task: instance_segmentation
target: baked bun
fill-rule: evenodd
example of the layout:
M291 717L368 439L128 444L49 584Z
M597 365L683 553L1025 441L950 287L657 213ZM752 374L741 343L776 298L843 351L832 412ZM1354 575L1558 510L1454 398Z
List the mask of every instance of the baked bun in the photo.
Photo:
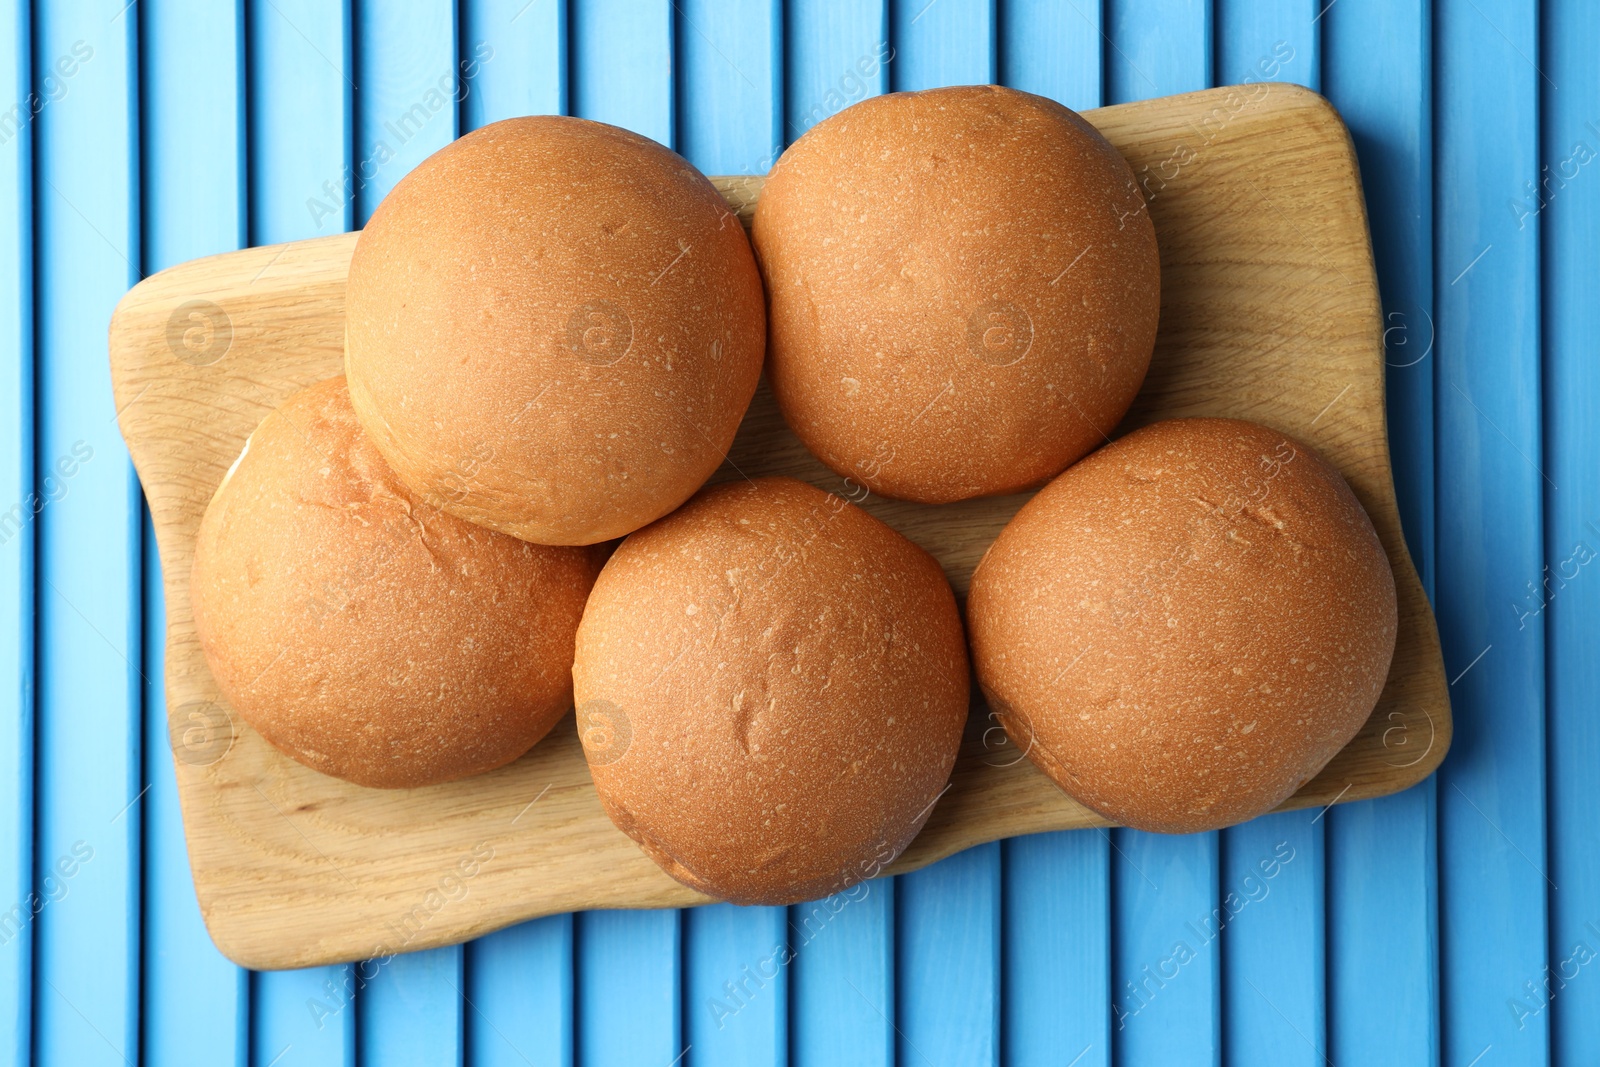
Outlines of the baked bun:
M1097 452L1058 477L1019 512L982 559L969 589L968 616L978 680L1011 739L1064 791L1118 824L1177 834L1223 827L1271 811L1311 778L1353 737L1372 711L1387 677L1398 628L1394 577L1371 522L1337 470L1306 446L1264 426L1228 419L1182 419L1152 424Z
M956 601L940 566L920 548L850 503L796 480L769 478L707 488L677 512L626 539L601 572L579 629L574 676L579 731L600 798L612 821L675 879L708 895L742 904L780 904L820 898L878 874L918 833L950 776L968 709L969 671Z
M356 412L395 472L427 503L490 528L543 544L591 544L624 535L677 508L719 467L756 387L764 351L764 305L759 275L744 230L710 182L681 157L647 138L600 123L558 115L503 120L470 133L426 159L387 195L360 236L348 273L346 367Z
M598 565L594 550L533 545L441 513L413 495L386 465L354 417L342 377L297 392L261 423L212 499L200 525L191 582L191 600L200 643L222 694L247 722L284 753L318 770L368 787L411 787L437 783L496 768L517 758L543 737L570 707L570 673L576 628Z
M1073 112L1045 98L995 86L970 86L886 95L863 101L814 126L784 153L763 188L752 233L768 290L770 329L769 376L777 402L793 431L826 465L884 495L937 504L1039 485L1103 442L1133 401L1150 363L1159 312L1159 260L1154 229L1128 164L1094 128Z

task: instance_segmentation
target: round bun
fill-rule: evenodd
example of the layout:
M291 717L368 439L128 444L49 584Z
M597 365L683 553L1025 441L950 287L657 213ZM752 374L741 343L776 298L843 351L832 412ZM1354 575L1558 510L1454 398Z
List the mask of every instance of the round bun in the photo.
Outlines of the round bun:
M769 291L770 379L779 406L793 431L827 466L885 495L935 504L1020 490L1040 484L1104 441L1133 401L1150 363L1159 312L1159 260L1154 229L1128 164L1098 132L1074 112L1041 97L993 85L890 94L861 102L814 126L784 153L760 194L752 236Z
M625 535L676 508L720 465L754 392L762 365L765 323L760 278L744 231L710 182L681 157L647 138L600 123L557 115L503 120L468 134L424 161L389 192L360 237L350 266L347 295L346 369L356 413L397 475L429 504L471 521L539 544L591 544Z
M1069 469L1024 506L985 555L972 580L967 613L979 683L1012 739L1063 791L1117 823L1148 830L1179 833L1213 829L1249 819L1275 808L1315 774L1353 737L1371 712L1385 683L1397 633L1396 591L1388 560L1367 516L1337 470L1306 446L1269 428L1233 419L1185 419L1157 423L1129 435Z
M220 691L234 709L275 747L319 771L366 786L407 787L439 783L501 766L520 756L545 735L571 705L570 671L577 625L599 564L592 549L536 546L438 512L412 494L385 464L353 415L342 377L299 391L260 424L211 501L199 528L190 594L199 639Z
M627 539L601 572L579 630L574 675L579 731L601 801L614 823L675 879L710 896L743 904L780 904L820 898L880 873L922 827L952 770L968 708L969 670L957 604L941 568L925 551L850 503L790 478L771 478L707 488L679 511Z

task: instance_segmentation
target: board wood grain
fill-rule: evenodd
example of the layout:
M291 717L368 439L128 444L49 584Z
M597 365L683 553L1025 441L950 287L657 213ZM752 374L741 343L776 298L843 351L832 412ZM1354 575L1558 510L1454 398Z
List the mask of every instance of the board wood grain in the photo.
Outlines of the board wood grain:
M374 957L460 941L527 918L579 909L687 906L707 899L670 880L604 817L570 717L524 758L492 774L410 792L369 790L320 775L281 755L241 722L219 695L197 644L187 592L195 532L209 498L259 420L296 389L341 372L345 273L357 235L345 234L197 259L144 280L124 298L111 322L110 350L119 421L148 496L162 561L168 612L167 687L171 734L195 888L211 935L229 958L262 969ZM1318 95L1296 86L1258 83L1105 108L1085 113L1132 163L1158 231L1163 263L1163 316L1150 376L1119 433L1164 417L1202 415L1248 417L1312 444L1341 469L1373 519L1397 576L1401 628L1389 681L1361 734L1284 807L1316 806L1392 793L1424 778L1442 759L1452 733L1447 688L1433 617L1401 537L1386 438L1381 314L1354 151L1338 114ZM949 788L920 835L887 873L913 870L974 844L1033 832L1106 824L1063 794L1007 743L983 705L976 704ZM1026 499L1026 494L936 507L867 497L860 504L934 553L962 596L980 554ZM788 432L763 386L717 479L784 473L858 499L862 492L822 466ZM731 205L748 221L762 179L715 179Z

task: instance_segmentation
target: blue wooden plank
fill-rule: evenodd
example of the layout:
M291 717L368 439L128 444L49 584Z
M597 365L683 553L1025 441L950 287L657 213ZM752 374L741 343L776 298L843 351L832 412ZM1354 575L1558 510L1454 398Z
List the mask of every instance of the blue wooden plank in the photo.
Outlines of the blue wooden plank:
M248 4L249 210L251 244L271 244L339 232L353 227L351 31L348 7L314 0L274 0L269 4ZM285 972L265 972L252 975L250 1000L252 1060L281 1067L346 1067L354 1063L357 980L354 968L333 966Z
M691 1051L686 1061L693 1065L784 1065L788 1059L789 946L786 907L742 908L722 903L684 911L684 1038Z
M1005 842L1002 849L1003 905L1002 1041L1006 1062L1016 1067L1073 1062L1076 1067L1105 1067L1111 1062L1110 871L1109 838L1100 832L1084 831L1034 835ZM1051 97L1079 111L1102 104L1103 43L1099 4L1062 4L1026 0L1001 6L999 68L1003 84ZM990 761L1000 763L1020 758L1016 752L997 751Z
M1594 813L1600 810L1600 708L1600 661L1592 645L1600 629L1600 584L1588 567L1600 551L1600 486L1594 461L1600 454L1600 371L1594 359L1594 338L1600 335L1600 307L1594 299L1594 281L1600 274L1594 235L1600 232L1600 179L1592 172L1600 155L1600 67L1593 45L1600 36L1600 11L1594 4L1562 1L1545 5L1542 62L1552 82L1543 84L1543 208L1537 215L1544 241L1545 463L1560 492L1546 493L1545 593L1548 649L1548 789L1550 876L1559 891L1551 890L1548 971L1518 993L1518 1020L1526 1025L1533 1014L1550 1014L1552 1063L1600 1063L1600 960L1600 836L1595 832ZM1539 208L1540 200L1523 199L1523 211Z
M1182 1064L1218 1062L1221 1050L1220 1020L1219 871L1218 835L1213 833L1176 837L1112 830L1113 1038L1116 1062L1123 1064ZM1106 0L1106 94L1110 104L1195 90L1212 83L1213 23L1207 0Z
M783 124L782 13L778 0L681 0L675 6L676 16L678 121L677 150L705 174L765 174L784 148Z
M1250 900L1255 892L1273 898L1270 906L1244 908L1224 929L1223 988L1225 1056L1230 1064L1322 1064L1325 1054L1324 815L1310 811L1272 816L1223 832L1222 845L1223 890ZM1320 89L1321 62L1319 0L1216 0L1216 80L1221 83L1292 82ZM1278 857L1285 852L1298 861L1286 866Z
M34 92L52 98L34 121L36 165L37 484L54 498L38 515L38 693L35 878L53 900L35 919L34 1059L41 1064L120 1064L137 1055L139 938L140 648L140 501L137 484L114 421L104 332L116 302L138 278L136 21L114 1L42 5L35 11Z
M1115 1062L1122 1065L1220 1064L1220 935L1233 916L1219 895L1219 853L1216 832L1172 837L1127 830L1110 831L1114 857L1112 861L1113 936L1111 1013Z
M1215 79L1218 84L1239 84L1267 81L1293 82L1315 89L1321 89L1321 64L1320 29L1327 0L1216 0L1215 13L1216 38Z
M627 912L588 912L577 915L575 954L577 1054L584 1067L629 1067L641 1063L676 1064L688 1051L682 1034L680 989L681 912L671 910Z
M189 259L240 248L246 239L244 89L242 3L205 5L183 0L158 0L138 7L142 52L143 266L147 274ZM148 1064L243 1064L247 1058L248 994L246 973L222 957L207 935L194 892L177 793L164 692L165 612L159 555L146 517L144 547L145 798L142 807L144 841L142 1059ZM194 166L197 141L203 140L206 166ZM183 752L187 760L206 760L206 752Z
M1232 915L1222 929L1224 1036L1227 1063L1241 1067L1256 1065L1320 1067L1326 1060L1324 965L1324 811L1271 814L1223 832L1221 898L1225 914Z
M1325 91L1348 123L1360 161L1383 303L1392 465L1408 547L1431 596L1433 588L1434 528L1434 455L1432 53L1430 6L1426 1L1342 0L1323 15ZM1439 1015L1436 808L1435 778L1397 796L1337 806L1326 816L1329 1057L1336 1063L1406 1064L1438 1061ZM1402 765L1424 758L1434 737L1393 732L1391 763Z
M362 1067L431 1067L461 1063L463 1043L463 951L458 947L402 954L357 965L357 975L372 974L355 999L357 1014L357 1057Z
M1101 34L1101 14L1099 4L1061 3L1057 0L1017 0L1000 7L999 81L1010 87L1049 97L1077 111L1092 108L1102 104L1104 39Z
M250 243L269 244L340 232L353 228L357 175L352 157L354 92L350 11L344 4L329 4L319 0L277 0L249 6L248 52L249 106Z
M578 917L575 950L577 1001L575 1026L579 1060L590 1067L641 1062L672 1062L685 1052L681 1020L681 926L677 911L584 913ZM573 114L627 128L672 147L675 143L674 16L668 0L598 0L574 6L570 13L569 94Z
M537 114L565 114L568 108L567 85L567 0L461 0L461 72L465 94L462 103L462 129L464 133L500 119Z
M1011 1067L1040 1067L1070 1063L1077 1067L1104 1067L1111 1063L1110 853L1108 836L1092 830L1032 835L1005 841L1003 848L1003 925L1002 1026L1005 1061Z
M966 1067L1000 1063L1000 988L1001 876L999 843L976 846L925 869L897 878L896 951L896 1021L899 1061Z
M895 91L915 90L948 85L983 84L995 81L997 68L997 31L994 0L892 0L891 25L896 61L891 68L891 81Z
M677 150L707 174L763 174L772 166L783 147L782 24L780 5L776 1L682 0L674 5L678 107ZM684 914L684 986L685 1042L693 1048L687 1059L696 1065L778 1065L787 1061L787 947L785 907L739 908L725 905L694 909Z
M1105 0L1104 22L1106 31L1105 80L1107 103L1118 103L1197 90L1212 85L1213 29L1209 0ZM1070 0L1081 6L1084 0Z
M31 982L33 898L33 656L34 560L33 449L32 120L29 4L13 1L0 10L0 95L14 101L17 108L0 116L0 495L0 631L0 791L0 948L0 1049L0 1065L22 1067L29 1062L31 1042Z
M789 910L789 946L792 953L790 1048L793 1067L825 1067L846 1062L863 1067L892 1067L895 1062L895 953L894 928L896 879L885 877L862 883L824 900L794 905Z
M530 921L489 935L467 945L466 1034L469 1067L569 1067L574 1062L573 915L561 915Z
M1546 973L1548 867L1545 854L1544 775L1545 616L1533 613L1544 567L1542 507L1548 475L1541 467L1539 283L1540 231L1514 209L1529 196L1525 183L1538 172L1540 74L1536 8L1509 0L1445 0L1436 9L1437 409L1438 615L1455 712L1455 743L1439 774L1438 804L1444 1059L1464 1064L1492 1049L1495 1064L1544 1064L1548 1057L1548 1014L1519 1021L1507 1001Z
M572 114L626 128L670 146L675 144L675 100L673 90L673 12L670 0L592 0L576 5L570 13L569 86Z
M897 898L896 1022L902 1063L921 1056L937 1063L999 1063L1000 907L1000 849L993 845L972 849L926 869L900 877ZM895 54L890 80L897 91L993 82L996 76L997 18L992 0L895 0L890 12Z
M784 53L784 119L786 139L791 142L812 126L856 102L888 91L894 52L889 35L887 6L882 2L845 7L825 0L793 0L785 5Z
M475 1067L521 1064L564 1067L574 1061L573 916L565 915L536 920L492 934L466 947L466 1060ZM462 109L463 132L503 119L530 114L559 114L567 112L567 0L465 0L461 4L461 71L465 92Z
M397 5L357 0L354 10L354 107L356 158L353 164L356 218L362 226L393 185L420 162L457 137L461 96L470 86L465 69L458 66L456 17L453 2L442 0Z

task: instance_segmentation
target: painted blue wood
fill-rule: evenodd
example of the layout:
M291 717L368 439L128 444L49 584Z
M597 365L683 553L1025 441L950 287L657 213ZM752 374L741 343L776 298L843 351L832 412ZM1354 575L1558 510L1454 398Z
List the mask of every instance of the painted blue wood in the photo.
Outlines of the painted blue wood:
M1212 85L1213 27L1209 0L1103 0L1106 39L1105 66L1106 103L1118 103L1197 90ZM1075 5L1084 5L1085 0L1068 0Z
M681 929L679 912L587 912L577 918L575 956L577 997L576 1038L579 1062L591 1067L649 1062L670 1063L685 1053L681 1011L682 996ZM569 92L573 114L626 127L671 147L675 145L674 7L664 0L601 0L577 5L570 11Z
M457 136L462 97L471 87L466 66L478 57L458 57L456 14L451 0L395 5L366 0L356 0L353 13L356 153L354 169L356 219L363 225L391 187L415 166Z
M704 174L763 174L771 167L784 147L782 81L782 16L777 1L683 0L675 4L677 149ZM684 914L684 1039L691 1049L686 1062L697 1065L781 1065L788 1060L788 986L786 908L743 908L721 905L690 910Z
M264 245L350 230L354 223L351 27L348 8L315 0L277 0L248 6L247 75L250 244ZM281 1067L348 1067L354 1063L357 977L353 967L333 966L294 971L256 973L250 981L251 1055L253 1063Z
M1034 835L1002 843L1002 1047L1006 1063L1016 1067L1073 1062L1076 1067L1105 1067L1111 1062L1110 869L1109 837L1101 833L1086 831ZM1029 1L1003 4L999 10L999 75L1005 85L1051 97L1079 111L1102 104L1103 43L1099 5ZM1021 756L999 745L990 762L1005 763Z
M693 1065L782 1065L788 1062L788 1020L790 957L786 907L743 908L721 903L684 911L684 1040L691 1050L685 1061Z
M348 7L319 0L276 0L248 6L247 52L249 129L250 244L263 245L342 232L355 227L356 170L352 152L354 93L351 20Z
M951 1067L1000 1063L1001 877L999 843L976 846L922 870L898 877L896 928L896 1023L900 1063L922 1062Z
M1436 185L1438 616L1455 713L1455 742L1438 776L1443 1058L1463 1064L1491 1050L1495 1064L1544 1064L1548 1057L1548 1014L1520 1021L1507 1003L1545 974L1547 894L1553 891L1545 851L1544 787L1545 616L1535 612L1544 571L1542 504L1553 485L1542 467L1540 413L1540 227L1518 217L1538 167L1540 75L1536 9L1498 0L1443 0L1436 6Z
M136 19L121 12L121 2L40 4L33 42L34 91L52 98L34 121L36 164L36 483L50 501L37 516L38 701L34 875L48 903L35 920L34 1058L40 1064L120 1064L137 1054L139 986L140 611L140 500L138 487L114 421L104 329L117 300L139 276Z
M585 1067L629 1067L641 1063L676 1064L689 1050L683 1036L680 986L681 912L672 910L625 912L586 912L576 916L576 1021L577 1061Z
M784 120L786 141L793 141L818 122L867 97L888 92L894 51L889 35L888 8L883 2L846 6L823 0L791 0L784 4Z
M466 1063L471 1067L569 1067L574 1061L573 915L559 915L531 921L486 936L466 946Z
M365 965L377 971L356 998L358 1063L363 1067L441 1067L462 1062L463 1038L463 951L458 947L401 954Z
M467 987L465 991L466 1061L474 1067L527 1064L543 1067L568 1067L574 1055L573 916L562 914L501 930L467 946L465 964ZM467 0L460 5L462 75L466 91L461 108L463 133L501 119L534 114L561 114L567 111L567 3L563 0Z
M469 65L479 57L458 58L456 10L448 0L432 0L425 4L358 3L354 10L354 124L356 132L356 219L363 224L393 185L414 167L457 136L462 95L470 90ZM447 1052L458 1056L462 1037L463 948L459 945L398 956L381 968L357 995L358 1054L363 1064L439 1063Z
M1221 1055L1218 834L1173 837L1117 829L1112 832L1112 1030L1117 1064L1211 1064ZM1106 0L1106 95L1110 104L1194 90L1212 83L1213 19L1206 0Z
M1270 816L1222 833L1222 892L1262 906L1242 908L1223 930L1223 1028L1226 1060L1231 1064L1321 1064L1325 1058L1324 817L1318 810ZM1318 89L1321 77L1319 0L1217 0L1215 8L1216 82L1226 84L1291 82Z
M1171 837L1118 829L1110 832L1113 850L1112 1033L1115 1061L1119 1065L1220 1064L1220 988L1221 935L1236 909L1225 909L1226 899L1219 899L1219 853L1216 833Z
M30 1058L32 1001L33 777L34 570L33 481L33 332L32 121L29 4L14 1L0 8L0 95L16 103L17 109L0 116L0 509L0 630L0 1013L0 1066L24 1067Z
M1003 843L1003 901L1002 1048L1009 1067L1041 1067L1071 1062L1076 1067L1105 1067L1111 1063L1110 854L1108 835L1092 831L1073 831L1014 838Z
M1324 89L1348 123L1360 161L1383 304L1392 464L1407 543L1430 596L1433 589L1434 527L1433 113L1431 9L1427 0L1398 4L1381 0L1343 0L1323 16ZM1436 1062L1440 1052L1435 778L1400 795L1335 807L1326 817L1328 1057L1335 1063L1403 1064ZM1431 731L1395 731L1386 736L1396 766L1421 760L1435 741Z
M789 908L789 947L793 954L790 1009L791 1062L796 1067L823 1067L846 1062L866 1067L891 1067L896 1063L895 1000L895 903L897 878L886 877L859 884L840 894Z
M1592 647L1600 628L1600 580L1589 565L1600 551L1600 483L1594 460L1600 453L1600 368L1596 367L1594 340L1600 333L1600 309L1593 296L1600 270L1594 238L1600 229L1600 69L1592 43L1600 37L1600 10L1591 4L1563 2L1545 5L1541 63L1552 80L1542 84L1543 134L1540 199L1523 199L1519 212L1536 210L1544 242L1545 466L1560 491L1547 492L1545 553L1548 702L1548 809L1551 888L1547 972L1517 994L1519 1023L1531 1024L1530 1015L1549 1014L1552 1063L1600 1062L1600 838L1593 815L1600 810L1600 708L1600 658Z
M1318 1066L1326 1062L1324 855L1324 811L1275 813L1225 831L1222 836L1220 900L1228 920L1221 928L1224 1056L1229 1065Z
M461 59L469 64L461 70L466 89L462 105L462 132L502 119L535 114L564 114L567 110L567 0L461 0Z
M1103 62L1104 40L1101 34L1101 11L1098 3L1062 3L1057 0L1015 0L1000 7L998 65L999 81L1007 86L1051 98L1077 111L1100 106L1103 101Z
M870 1067L887 1067L895 1062L894 1009L894 878L881 878L826 899L788 908L789 942L793 954L789 1026L791 1062L797 1067L821 1067L850 1061ZM784 133L789 143L823 120L868 97L888 92L894 55L886 3L842 5L824 0L792 0L784 5Z
M896 925L896 1020L900 1061L922 1058L935 1063L998 1063L1000 1044L1000 848L987 844L898 879ZM992 0L895 0L890 11L895 54L890 80L896 91L993 82L996 77L997 20Z
M673 91L674 17L670 0L592 0L575 5L570 13L569 94L573 114L627 128L670 146L675 144L675 95Z
M916 90L940 86L993 83L997 75L997 25L994 0L892 0L890 25L897 60L891 68L891 82L895 91Z
M204 255L234 250L246 242L243 5L158 0L139 6L143 185L143 269L147 274ZM246 973L223 957L209 939L195 897L178 800L164 689L165 611L158 551L146 514L144 525L144 800L141 807L144 850L141 1059L146 1064L244 1064L248 1056L248 986ZM175 751L189 762L206 762L220 754L208 737Z

